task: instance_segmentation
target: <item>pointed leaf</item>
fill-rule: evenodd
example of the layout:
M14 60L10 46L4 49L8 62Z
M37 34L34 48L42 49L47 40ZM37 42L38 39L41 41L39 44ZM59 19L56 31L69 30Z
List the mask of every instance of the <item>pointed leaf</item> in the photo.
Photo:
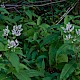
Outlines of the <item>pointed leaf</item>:
M37 20L37 25L40 25L41 23L41 17L39 16Z
M53 64L56 54L57 50L54 48L54 44L51 44L50 48L49 46L49 54L48 52L49 56L49 65L51 66Z
M67 65L66 63L62 70L60 77L60 80L66 80L74 71L76 67L76 64L74 63L68 63Z
M24 70L19 72L17 73L18 72L14 72L14 75L20 80L31 80Z

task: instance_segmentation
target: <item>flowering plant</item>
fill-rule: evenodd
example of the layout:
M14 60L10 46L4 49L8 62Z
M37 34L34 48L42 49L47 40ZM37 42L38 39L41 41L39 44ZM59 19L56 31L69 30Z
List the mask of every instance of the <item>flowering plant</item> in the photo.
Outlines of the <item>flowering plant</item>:
M66 25L66 29L65 27L61 27L62 29L63 34L64 42L68 42L72 43L76 44L75 43L79 42L78 38L80 37L80 29L77 29L75 25L75 28L74 25L72 25L69 21Z
M3 36L6 37L8 40L8 48L16 48L19 44L18 40L17 39L15 40L14 41L12 36L12 40L8 39L8 37L10 35L8 35L10 31L8 28L8 27L7 25L6 29L3 29L3 33L4 31ZM23 26L21 25L15 25L14 27L13 25L12 35L15 36L20 36L21 35L21 31L24 29L20 28Z

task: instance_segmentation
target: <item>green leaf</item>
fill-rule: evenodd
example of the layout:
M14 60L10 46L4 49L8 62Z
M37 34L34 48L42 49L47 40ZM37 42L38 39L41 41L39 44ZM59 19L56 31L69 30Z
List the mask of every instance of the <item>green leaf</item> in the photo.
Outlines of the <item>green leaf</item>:
M74 63L68 63L67 65L66 63L62 70L60 77L60 80L66 80L74 71L76 67L76 64Z
M38 34L39 33L35 32L33 38L33 40L37 40Z
M13 66L14 68L15 66L16 71L19 71L19 64L20 66L19 58L15 52L9 52L11 53L8 52L6 53L5 54L5 55L9 60Z
M56 57L61 53L63 53L67 51L68 49L73 50L72 46L68 44L63 44L57 51Z
M24 35L30 37L28 36L33 36L34 34L34 29L30 29L26 31L25 30Z
M35 59L37 56L38 52L37 51L33 51L32 54L32 60L36 60Z
M5 51L5 47L0 41L0 51Z
M41 80L51 80L51 77L46 77Z
M1 63L0 64L0 70L3 69L5 69L5 64Z
M41 23L41 17L39 16L37 20L37 25L40 25Z
M20 69L25 69L30 70L26 65L20 63Z
M18 47L15 49L15 53L19 55L24 56L22 51L20 47Z
M42 65L42 70L46 69L45 68L45 62L43 58Z
M29 70L31 71L26 70L27 75L30 77L35 77L40 76L44 76L43 72L35 70Z
M69 21L69 19L68 14L64 19L64 24L66 25Z
M44 30L50 27L48 24L44 23L39 26L40 27Z
M36 23L34 22L29 22L26 24L31 25L36 25Z
M51 66L53 64L56 54L57 50L54 48L54 44L51 44L50 48L49 46L49 54L48 52L49 56L49 65Z
M34 77L37 76L35 77L39 76L43 76L43 73L39 71L33 70L21 70L18 72L13 72L16 77L20 80L31 80L30 77Z
M45 58L48 58L44 55L41 55L37 57L36 61L39 61Z
M57 63L68 62L68 58L67 54L61 54L57 56Z
M18 21L21 19L21 16L15 16L13 20L17 22Z
M27 74L26 71L20 71L19 73L15 72L14 73L15 76L20 80L31 80Z
M32 12L29 10L28 10L25 12L26 14L29 18L30 19L32 20Z
M74 23L78 25L80 25L80 20L73 20Z
M0 7L0 12L3 14L9 14L9 12L5 9Z
M52 34L44 38L43 37L43 41L40 45L41 48L42 46L50 43L57 40L59 36L59 33L55 33L53 34Z

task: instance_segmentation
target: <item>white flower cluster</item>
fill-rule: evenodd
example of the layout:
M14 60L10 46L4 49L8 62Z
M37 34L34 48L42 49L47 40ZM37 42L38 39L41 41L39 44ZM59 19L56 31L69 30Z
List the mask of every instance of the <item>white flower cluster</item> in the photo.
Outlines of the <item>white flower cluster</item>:
M72 38L72 35L71 34L67 34L69 35L65 35L67 36L63 39L68 40Z
M72 24L71 25L69 21L67 25L66 23L66 28L62 27L61 27L64 33L65 33L65 37L64 40L68 40L72 39L72 42L76 41L78 39L76 39L78 35L79 37L80 33L80 29L74 29L74 25L73 27ZM76 33L76 34L75 35L75 33ZM72 35L73 35L73 36L72 37Z
M10 41L8 38L8 48L16 48L19 44L18 40L16 39L15 41L13 40Z
M21 25L17 25L19 26L16 25L14 26L13 27L12 34L16 36L20 36L21 35L21 31L24 29L20 28L23 26Z
M13 25L12 35L15 36L20 36L21 34L22 29L23 31L22 26L23 25L15 25L14 27ZM8 39L8 48L16 48L19 44L18 40L16 39L17 40L12 40ZM10 31L8 28L8 25L5 30L4 28L3 31L4 32L3 35L4 37L8 37L8 35Z
M4 2L2 5L1 3L1 7L4 8L5 8Z
M74 30L74 26L72 26L72 23L71 25L69 21L67 25L66 23L66 28L62 27L62 28L64 31L64 33L69 33L73 31Z
M4 31L3 36L7 37L9 32L11 31L8 29L8 25L4 30L3 28L3 33Z
M62 27L62 28L64 32L65 34L66 32L65 38L63 39L68 40L74 37L71 35L71 33L74 29L74 25L73 27L72 24L71 25L69 21L67 25L66 23L66 28Z

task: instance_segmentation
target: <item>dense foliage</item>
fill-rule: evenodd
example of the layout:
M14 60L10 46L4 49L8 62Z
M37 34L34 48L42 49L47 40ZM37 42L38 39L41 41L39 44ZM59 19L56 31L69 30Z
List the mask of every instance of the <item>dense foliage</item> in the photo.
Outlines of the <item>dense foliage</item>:
M0 8L0 80L80 80L80 44L79 46L80 40L80 10L79 1L75 6L72 4L74 4L78 1L76 0L69 0L48 5L42 6L32 6L32 5L40 5L48 3L51 3L51 0L44 0L44 3L40 2L42 1L34 0L3 0L0 2L2 5ZM67 12L68 7L70 9L71 8L70 6L75 7L60 21L60 17L66 12ZM21 5L21 6L16 7L15 5ZM14 5L15 6L9 6L10 5ZM58 0L53 0L56 1L60 1ZM28 6L31 5L31 6L32 7Z

